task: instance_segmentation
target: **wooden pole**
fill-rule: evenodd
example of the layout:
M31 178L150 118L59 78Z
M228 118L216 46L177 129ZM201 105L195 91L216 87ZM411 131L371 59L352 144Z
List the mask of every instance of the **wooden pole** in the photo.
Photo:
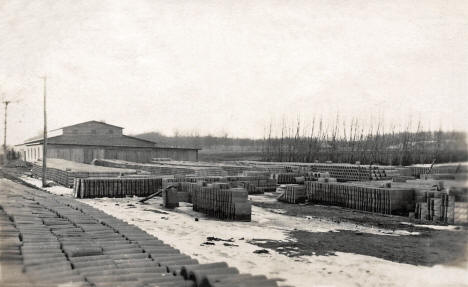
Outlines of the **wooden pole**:
M42 187L46 187L46 171L47 165L46 167L47 149L47 127L46 106L46 83L47 77L45 76L43 77L44 83L43 97L44 111L44 131L43 142L42 169Z
M6 163L7 159L7 123L7 112L8 104L11 102L7 101L4 101L5 106L4 123L4 138L3 145L4 159L4 163Z

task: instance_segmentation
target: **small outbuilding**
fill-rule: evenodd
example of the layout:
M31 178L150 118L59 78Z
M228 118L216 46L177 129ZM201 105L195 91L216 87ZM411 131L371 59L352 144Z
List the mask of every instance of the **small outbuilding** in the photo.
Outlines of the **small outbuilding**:
M115 159L135 162L146 163L151 162L152 158L170 158L174 160L193 161L198 161L198 148L190 148L168 147L159 146L154 142L130 136L124 135L122 127L117 126L97 121L86 122L64 127L48 132L47 145L47 158L57 158L84 163L90 163L94 159ZM20 153L20 156L23 160L31 162L35 161L42 157L43 144L44 140L42 136L41 137L30 139L21 144L16 146L16 150Z

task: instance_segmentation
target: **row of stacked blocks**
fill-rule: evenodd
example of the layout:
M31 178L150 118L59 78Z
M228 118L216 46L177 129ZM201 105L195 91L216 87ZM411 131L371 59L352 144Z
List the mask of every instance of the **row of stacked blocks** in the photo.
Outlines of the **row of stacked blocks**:
M424 221L431 221L439 223L456 224L468 224L468 202L466 189L460 193L455 190L449 190L448 193L439 191L416 191L416 205L414 213L414 218Z
M306 181L304 185L287 185L284 193L280 196L279 200L291 203L298 203L307 201L313 203L339 206L354 209L385 214L401 214L414 209L413 200L414 202L414 191L407 189L380 188L350 185L330 182Z
M292 204L305 202L306 198L306 194L305 187L304 185L294 184L287 186L283 193L278 199L278 200L289 203L294 203Z
M279 184L291 184L295 183L294 178L302 176L306 177L311 175L313 173L327 173L332 177L340 181L357 181L378 180L389 179L399 174L398 170L391 167L376 166L345 164L332 164L312 163L300 167L292 168L291 166L290 171L277 173L275 176Z
M117 177L122 176L122 172L82 172L58 169L56 168L46 167L46 178L66 187L70 187L74 186L75 179L94 177ZM42 177L42 166L38 164L34 163L33 164L31 171L32 174L37 177Z
M230 188L217 185L212 185L205 187L201 187L193 190L192 198L193 210L207 214L207 215L216 217L222 219L242 221L251 221L251 204L248 200L248 192L242 188Z
M247 190L248 194L261 194L265 192L272 192L276 191L277 185L275 179L267 178L263 176L229 176L227 177L187 177L169 178L163 180L163 188L173 185L178 186L178 190L182 192L189 192L190 194L191 189L196 188L195 186L205 186L208 184L224 185L233 188L237 188L241 187Z
M2 273L0 277L0 286L72 286L77 287L152 286L167 287L253 286L276 287L277 283L261 275L239 274L238 270L229 266L224 262L201 264L196 260L134 226L70 198L58 197L41 191L29 189L16 184L4 188L0 196L0 224L2 243L0 245ZM7 270L9 276L3 276Z
M308 201L321 204L333 205L370 212L389 214L408 211L412 209L411 204L413 202L414 194L411 190L407 189L380 188L340 184L338 183L333 183L311 182L306 182L306 195Z
M114 197L137 196L147 196L156 192L162 188L162 178L151 178L84 178L80 179L76 178L74 181L74 196L78 198Z

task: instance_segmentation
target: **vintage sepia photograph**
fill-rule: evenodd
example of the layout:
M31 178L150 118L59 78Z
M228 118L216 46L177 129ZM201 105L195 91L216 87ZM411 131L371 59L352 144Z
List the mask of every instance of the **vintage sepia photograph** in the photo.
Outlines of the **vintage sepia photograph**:
M468 286L468 0L83 0L0 0L0 287L402 287Z

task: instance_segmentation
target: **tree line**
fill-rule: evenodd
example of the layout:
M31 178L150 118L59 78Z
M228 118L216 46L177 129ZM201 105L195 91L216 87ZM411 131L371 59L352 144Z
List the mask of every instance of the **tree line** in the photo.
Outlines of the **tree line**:
M198 147L206 151L212 151L227 152L232 151L243 152L258 152L259 158L265 161L300 162L328 161L337 162L354 163L358 161L363 164L380 164L407 165L421 163L437 163L463 161L468 160L468 147L465 133L458 131L444 131L440 129L435 131L425 130L419 121L414 129L410 123L403 129L398 129L394 127L389 130L384 130L382 122L379 121L367 128L361 127L357 119L353 119L350 123L336 121L331 125L326 125L322 119L314 120L311 125L303 126L299 119L293 124L287 124L284 120L275 129L272 122L265 129L263 139L236 138L227 135L219 136L206 135L201 137L198 133L177 133L173 136L166 136L158 132L154 132L137 135L137 137L154 141L161 145L179 147ZM241 153L238 159L242 159Z

